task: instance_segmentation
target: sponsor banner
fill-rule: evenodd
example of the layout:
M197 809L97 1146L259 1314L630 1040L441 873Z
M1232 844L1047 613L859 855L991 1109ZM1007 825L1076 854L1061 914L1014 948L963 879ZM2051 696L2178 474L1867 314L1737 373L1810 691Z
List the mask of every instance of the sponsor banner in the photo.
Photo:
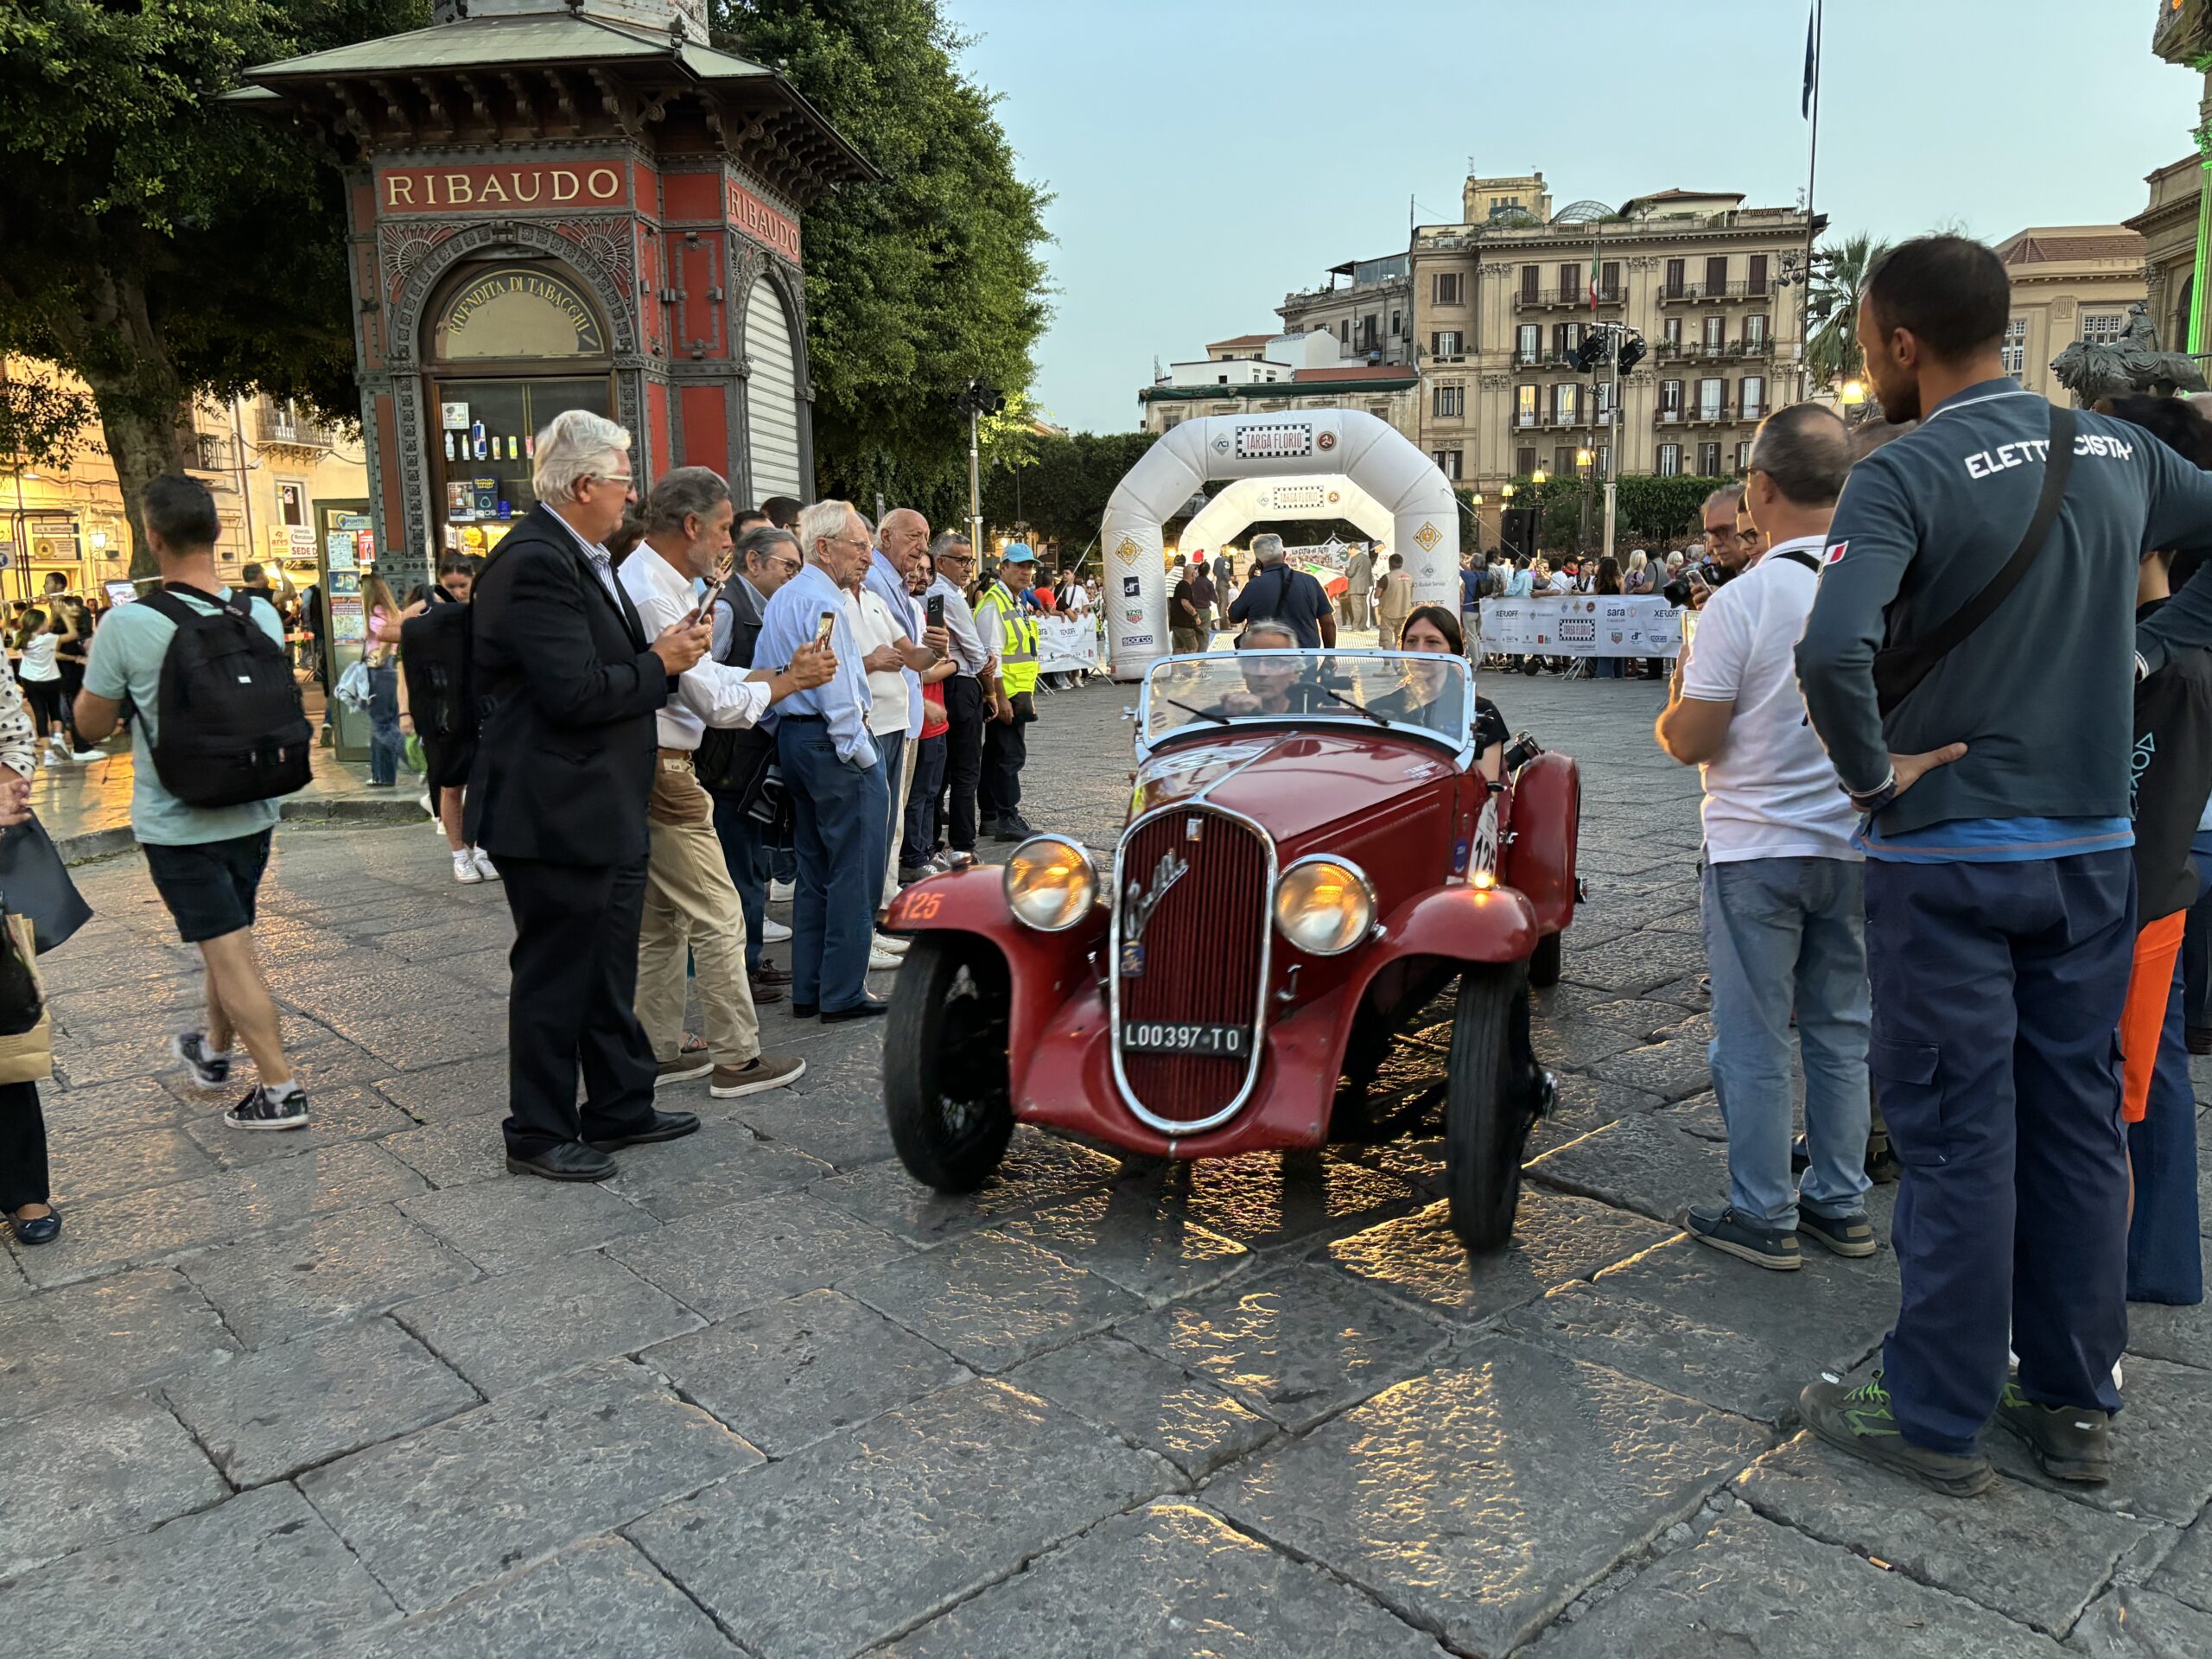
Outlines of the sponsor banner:
M1049 615L1035 618L1039 639L1039 669L1044 672L1090 672L1100 667L1098 630L1092 618Z
M1587 657L1673 657L1681 654L1682 632L1680 613L1660 596L1600 596L1583 594L1515 599L1487 599L1481 601L1482 641L1484 651L1510 654Z

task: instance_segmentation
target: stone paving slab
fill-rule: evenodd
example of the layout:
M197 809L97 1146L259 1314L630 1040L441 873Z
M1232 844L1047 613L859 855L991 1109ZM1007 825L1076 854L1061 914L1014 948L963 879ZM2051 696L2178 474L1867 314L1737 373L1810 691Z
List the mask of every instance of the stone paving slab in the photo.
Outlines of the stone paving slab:
M1249 1268L1255 1258L1243 1246L1195 1223L1178 1210L1162 1204L1147 1183L1127 1183L1055 1203L1029 1216L1014 1217L991 1230L1036 1245L1138 1297L1154 1304L1216 1284Z
M957 1240L930 1252L901 1259L847 1283L849 1294L983 1372L999 1371L1042 1350L1056 1346L1141 1313L1144 1304L1111 1283L1018 1238L988 1233Z
M421 1122L443 1122L494 1111L505 1116L508 1091L506 1057L503 1052L456 1060L445 1058L438 1064L417 1067L400 1075L380 1074L374 1081L378 1092Z
M782 1457L844 1428L969 1376L971 1372L944 1351L839 1291L819 1290L754 1311L745 1318L658 1344L639 1354L639 1363L670 1379L684 1398L701 1406L771 1457Z
M1767 1449L1770 1439L1758 1427L1610 1371L1499 1338L1471 1348L1461 1364L1403 1382L1300 1440L1274 1447L1216 1478L1206 1500L1242 1527L1303 1557L1322 1560L1410 1621L1465 1650L1499 1655L1531 1635L1621 1558L1694 1510L1704 1497Z
M1024 1558L1171 1484L1173 1467L1083 1423L1062 1409L995 1382L976 1381L942 1391L684 1503L674 1503L625 1529L629 1536L750 1652L766 1659L838 1659L906 1630L1015 1567Z
M653 1217L600 1185L545 1181L533 1177L511 1176L503 1182L478 1187L439 1190L402 1201L400 1211L493 1275L510 1274L557 1255L594 1248L614 1240L653 1230ZM626 1148L624 1160L647 1161L658 1147Z
M2070 1644L2092 1659L2199 1659L2212 1649L2212 1615L2151 1590L2117 1588L2107 1593L2083 1619Z
M1576 1621L1554 1630L1529 1650L1530 1659L1834 1659L1859 1642L1888 1659L2061 1659L2065 1650L2050 1639L1988 1611L1745 1512L1726 1516L1696 1547L1664 1557Z
M194 1283L221 1311L228 1325L247 1346L264 1346L317 1328L372 1314L404 1300L472 1281L480 1275L474 1265L390 1207L315 1217L192 1256L182 1265Z
M607 1253L712 1323L805 1291L838 1285L910 1253L908 1244L804 1192L782 1195L667 1224L657 1233L612 1245Z
M2175 1598L2206 1612L2212 1612L2212 1523L2201 1516L2150 1579L2147 1587Z
M213 1175L220 1166L200 1145L188 1126L172 1128L152 1128L109 1135L71 1135L54 1139L49 1149L53 1198L57 1205L73 1208L79 1203ZM223 1130L238 1140L274 1138Z
M1444 1203L1333 1242L1319 1257L1374 1288L1456 1322L1473 1324L1539 1296L1564 1281L1589 1275L1675 1236L1675 1230L1588 1200L1533 1191L1522 1194L1512 1236L1504 1251L1472 1258L1450 1226L1449 1205Z
M820 1181L809 1190L817 1197L915 1244L926 1246L1037 1208L1074 1192L1107 1185L1122 1173L1118 1160L1065 1139L1027 1126L1020 1128L998 1172L974 1193L955 1196L938 1194L913 1179L896 1160L873 1164Z
M163 1088L156 1077L146 1077L80 1089L41 1084L41 1101L52 1153L58 1154L74 1139L145 1130L180 1129L188 1116L173 1093Z
M37 1297L0 1301L0 1424L84 1400L137 1387L208 1358L237 1351L238 1344L216 1311L186 1278L172 1268L152 1268L67 1287Z
M2128 1306L2128 1351L2212 1370L2212 1319L2204 1306L2184 1307L2133 1302Z
M1279 1427L1211 1383L1110 1333L1103 1333L1027 1361L1005 1376L1009 1384L1060 1403L1082 1418L1169 1459L1194 1482L1246 1454L1280 1433Z
M2063 1638L2127 1554L2161 1530L2150 1523L2109 1515L2018 1482L2002 1479L1972 1503L1943 1497L1802 1435L1764 1458L1734 1484L1736 1494L1764 1517L1882 1561L1904 1574Z
M1643 996L1670 982L1705 972L1705 957L1701 940L1688 935L1642 931L1583 950L1578 948L1573 931L1569 929L1563 961L1564 976L1585 986L1627 996Z
M2113 1427L2113 1475L2102 1487L2052 1481L2037 1467L2023 1443L2010 1433L1993 1427L1984 1433L1984 1450L2000 1471L2031 1484L2046 1486L2078 1503L2158 1519L2177 1526L2189 1526L2212 1499L2212 1442L2201 1431L2212 1410L2212 1373L2153 1359L2131 1357L2125 1363L2124 1408Z
M505 1277L479 1281L400 1304L393 1317L486 1395L502 1394L602 1359L614 1358L702 1327L702 1319L604 1254L588 1251L561 1256Z
M395 1605L308 1503L289 1485L241 1494L216 1508L176 1519L152 1532L84 1551L0 1588L10 1644L17 1652L90 1659L148 1659L149 1656L315 1659L334 1650L345 1632L391 1618Z
M257 1487L438 1421L479 1404L478 1393L421 1344L388 1321L376 1319L330 1332L318 1332L247 1355L226 1354L163 1384L162 1395L232 1485Z
M1351 1230L1414 1208L1427 1195L1403 1179L1331 1153L1260 1153L1216 1160L1179 1161L1153 1172L1144 1179L1171 1206L1198 1225L1256 1250L1294 1245Z
M331 1659L604 1659L618 1655L654 1659L738 1659L739 1653L692 1601L657 1572L632 1546L620 1538L605 1537L581 1542L529 1571L441 1609L349 1641L334 1649Z
M671 1220L804 1185L832 1173L826 1161L761 1141L737 1122L703 1121L699 1133L671 1143L625 1150L617 1175L603 1188L659 1220ZM674 1088L660 1092L664 1109L690 1109Z
M1686 1035L1631 1049L1597 1061L1586 1068L1596 1076L1671 1101L1688 1097L1710 1088L1711 1077L1706 1040Z
M57 1408L0 1432L0 1467L10 1471L8 1502L0 1506L0 1580L16 1575L78 1549L124 1534L144 1530L178 1515L219 1503L231 1491L174 1414L143 1395L90 1402L56 1400Z
M1348 1586L1236 1531L1205 1510L1162 1501L1130 1515L1114 1516L887 1649L902 1659L969 1659L972 1655L1054 1656L1054 1659L1127 1659L1127 1656L1217 1659L1246 1655L1251 1659L1434 1659L1437 1645Z
M1298 1431L1417 1371L1446 1342L1444 1326L1332 1270L1313 1263L1299 1263L1258 1278L1243 1278L1122 1326L1122 1334L1148 1351L1215 1382L1257 1411Z
M760 1463L761 1454L705 1413L675 1398L638 1366L617 1361L504 1396L492 1404L302 1475L299 1487L406 1611L423 1611L543 1554L629 1521L671 1498Z
M414 1128L414 1121L371 1087L357 1084L313 1092L309 1123L304 1129L278 1133L243 1132L231 1128L218 1113L188 1118L184 1131L221 1168L231 1169L293 1156L316 1147L351 1141L375 1140Z
M500 1127L506 1115L504 1109L413 1127L386 1137L380 1144L386 1152L421 1174L431 1186L442 1189L505 1179L505 1147Z
M1688 1206L1724 1197L1728 1188L1725 1149L1646 1116L1629 1116L1541 1155L1527 1166L1529 1177L1547 1185L1674 1224Z

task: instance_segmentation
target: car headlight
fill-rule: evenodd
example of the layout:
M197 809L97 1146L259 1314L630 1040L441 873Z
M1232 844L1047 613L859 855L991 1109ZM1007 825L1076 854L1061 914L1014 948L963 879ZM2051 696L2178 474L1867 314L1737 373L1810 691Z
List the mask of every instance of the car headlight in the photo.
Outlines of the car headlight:
M1366 936L1374 920L1376 899L1364 874L1349 861L1319 855L1294 863L1279 879L1274 905L1274 925L1287 941L1306 954L1326 957L1344 953Z
M1076 925L1089 912L1098 893L1097 873L1085 848L1058 836L1037 836L1017 846L1006 868L1004 887L1009 906L1019 921L1043 931L1059 931Z

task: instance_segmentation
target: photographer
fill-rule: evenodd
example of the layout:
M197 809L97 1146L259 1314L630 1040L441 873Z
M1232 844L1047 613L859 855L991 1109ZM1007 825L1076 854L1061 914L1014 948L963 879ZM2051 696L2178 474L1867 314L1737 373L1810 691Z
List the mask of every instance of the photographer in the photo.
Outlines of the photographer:
M1745 486L1728 483L1707 496L1701 509L1706 556L1694 563L1688 563L1660 588L1663 595L1675 607L1701 610L1714 592L1757 563L1768 543L1745 512Z

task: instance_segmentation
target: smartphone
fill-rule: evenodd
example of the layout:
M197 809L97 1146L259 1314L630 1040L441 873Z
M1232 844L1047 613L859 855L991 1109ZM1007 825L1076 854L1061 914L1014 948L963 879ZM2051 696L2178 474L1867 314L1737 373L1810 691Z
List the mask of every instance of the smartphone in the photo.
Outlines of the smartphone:
M944 619L944 602L943 594L931 594L925 597L925 614L926 625L931 627L943 627Z
M818 647L827 647L830 644L836 620L836 613L825 610L820 613L815 643Z
M708 581L707 585L696 605L696 616L702 620L709 620L714 607L733 572L731 561L726 557L718 563L715 573Z

